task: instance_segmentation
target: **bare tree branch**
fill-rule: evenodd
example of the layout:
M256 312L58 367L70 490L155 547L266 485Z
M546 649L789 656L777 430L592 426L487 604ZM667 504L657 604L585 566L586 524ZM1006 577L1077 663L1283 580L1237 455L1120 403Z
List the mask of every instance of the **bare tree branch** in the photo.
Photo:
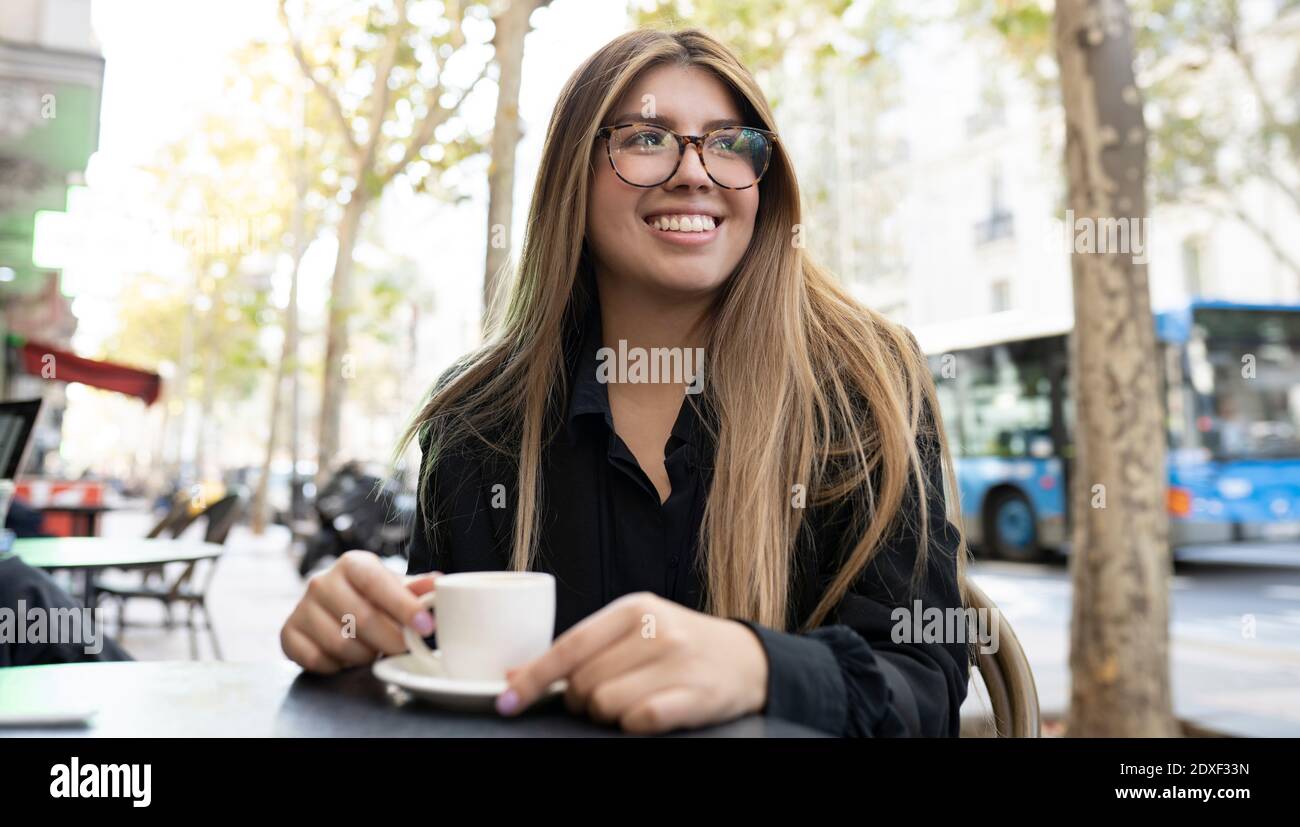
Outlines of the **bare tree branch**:
M1266 228L1239 203L1226 193L1221 193L1224 197L1220 199L1209 198L1205 193L1189 193L1183 193L1183 198L1189 203L1200 206L1225 217L1235 219L1253 233L1269 250L1276 259L1300 279L1300 263L1283 247L1277 237Z
M342 108L341 102L333 89L316 77L316 67L312 66L303 49L301 41L293 29L287 11L287 0L280 0L278 10L280 19L286 31L292 52L303 73L312 85L324 99L338 122L343 138L354 157L360 155L361 149L352 133L351 123Z
M414 161L419 152L432 140L435 130L444 123L454 114L465 99L486 76L487 72L493 61L489 59L485 61L476 77L451 107L444 107L438 102L441 95L434 95L430 103L428 112L413 135L401 160L380 175L379 180L385 184Z
M1264 135L1281 134L1286 136L1293 155L1300 155L1300 146L1284 126L1258 75L1254 60L1242 43L1239 28L1240 20L1238 4L1233 2L1229 4L1229 19L1226 24L1227 30L1228 50L1240 68L1251 91L1259 106L1264 123Z
M398 0L396 7L398 21L388 30L384 48L376 64L371 96L372 108L367 139L360 156L358 164L358 173L360 177L372 166L377 150L380 136L390 97L389 80L406 26L406 0ZM362 181L359 176L357 185L361 187Z
M1280 192L1290 199L1298 212L1300 212L1300 190L1283 180L1275 167L1265 163L1255 163L1250 165L1252 172L1259 177L1264 179L1275 186Z
M1239 205L1234 202L1226 211L1254 233L1268 248L1276 259L1300 279L1300 262L1291 256L1281 245L1278 239Z

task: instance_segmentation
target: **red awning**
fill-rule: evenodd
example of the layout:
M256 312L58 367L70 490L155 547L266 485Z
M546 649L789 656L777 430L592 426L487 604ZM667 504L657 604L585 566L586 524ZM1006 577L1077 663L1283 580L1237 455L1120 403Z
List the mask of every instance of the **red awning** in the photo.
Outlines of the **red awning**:
M93 360L29 339L18 346L19 365L22 370L31 375L63 382L76 382L137 397L151 405L158 398L161 388L161 380L158 374L114 363Z

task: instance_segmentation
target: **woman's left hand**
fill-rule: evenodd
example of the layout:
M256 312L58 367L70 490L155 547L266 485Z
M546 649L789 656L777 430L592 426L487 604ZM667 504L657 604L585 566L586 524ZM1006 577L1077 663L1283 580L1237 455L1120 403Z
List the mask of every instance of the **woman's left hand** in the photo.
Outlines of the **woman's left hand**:
M537 701L544 688L560 678L567 678L566 706L576 714L586 713L599 722L618 722L627 732L654 733L719 723L764 709L769 668L765 652L755 633L738 622L706 615L648 592L623 596L564 632L544 655L507 673L509 688L497 700L498 712L515 715Z

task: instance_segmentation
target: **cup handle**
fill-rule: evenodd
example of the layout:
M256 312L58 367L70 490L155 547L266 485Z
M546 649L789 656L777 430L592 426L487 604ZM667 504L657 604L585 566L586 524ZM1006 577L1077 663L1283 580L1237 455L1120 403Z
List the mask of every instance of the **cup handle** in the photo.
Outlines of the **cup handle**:
M432 661L435 656L418 632L405 623L402 628L405 641L409 650L422 659ZM420 596L419 601L424 608L435 609L437 589Z

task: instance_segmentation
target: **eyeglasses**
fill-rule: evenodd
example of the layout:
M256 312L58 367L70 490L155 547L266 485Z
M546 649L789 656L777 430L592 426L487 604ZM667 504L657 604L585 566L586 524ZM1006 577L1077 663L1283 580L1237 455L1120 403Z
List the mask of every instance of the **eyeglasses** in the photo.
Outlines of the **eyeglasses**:
M596 134L597 139L606 138L607 154L617 176L630 185L646 188L662 185L676 174L688 145L693 145L709 178L723 188L740 190L754 186L763 177L771 158L773 145L778 137L775 132L751 127L726 127L713 130L701 136L680 135L665 127L648 123L630 123L600 127Z

